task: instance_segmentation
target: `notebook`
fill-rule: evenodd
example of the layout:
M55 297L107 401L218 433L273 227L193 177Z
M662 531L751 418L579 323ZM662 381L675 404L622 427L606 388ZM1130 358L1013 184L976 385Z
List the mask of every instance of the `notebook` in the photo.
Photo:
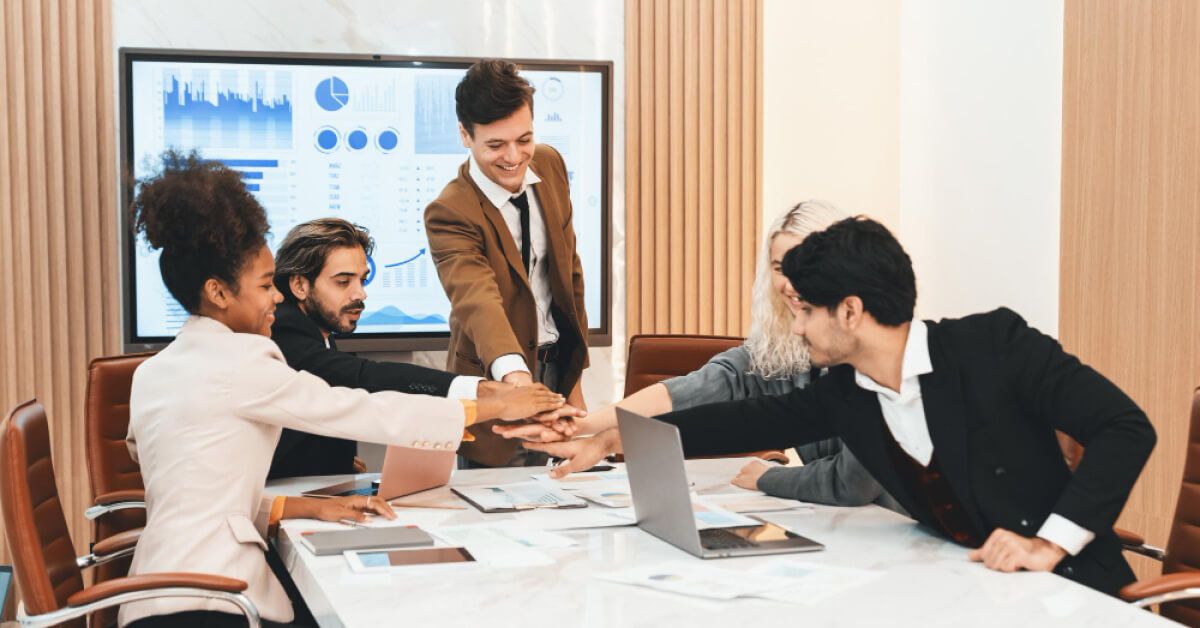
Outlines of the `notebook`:
M300 543L317 556L340 554L346 551L374 549L431 546L435 541L428 533L415 526L389 526L385 527L358 528L347 530L338 530L303 532L300 536Z

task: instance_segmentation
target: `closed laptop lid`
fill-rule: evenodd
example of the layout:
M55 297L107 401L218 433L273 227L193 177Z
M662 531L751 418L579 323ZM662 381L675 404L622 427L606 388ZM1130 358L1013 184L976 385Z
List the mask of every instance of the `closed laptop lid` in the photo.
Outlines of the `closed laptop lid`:
M698 556L703 554L700 538L696 527L684 464L684 458L679 431L675 426L628 411L618 407L616 412L638 526L656 537Z
M388 500L445 485L449 482L456 463L456 452L452 450L417 449L397 446L388 446L382 471L378 495Z

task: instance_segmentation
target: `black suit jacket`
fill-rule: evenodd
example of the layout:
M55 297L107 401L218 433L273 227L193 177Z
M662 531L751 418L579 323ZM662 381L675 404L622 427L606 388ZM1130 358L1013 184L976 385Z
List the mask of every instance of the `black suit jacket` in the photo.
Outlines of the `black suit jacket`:
M373 392L389 390L415 394L445 396L455 375L442 371L404 363L378 362L338 351L332 337L328 348L318 326L294 302L284 302L277 307L271 337L280 348L290 368L312 373L334 386L360 388ZM284 429L275 452L268 478L352 473L357 442Z
M919 378L929 432L942 472L978 530L986 537L998 527L1032 537L1053 512L1097 534L1078 556L1062 560L1055 572L1112 595L1133 578L1112 528L1155 443L1155 433L1144 412L1115 385L1068 353L1053 339L1029 327L1021 317L1006 308L961 319L927 323L932 372ZM896 473L886 450L886 427L876 394L858 387L851 366L842 364L806 388L782 396L756 398L671 413L660 418L679 427L687 455L699 456L777 448L839 436L890 494L919 521L937 530L931 515L923 510ZM1056 438L1056 428L1083 443L1086 452L1073 475L1068 469ZM740 417L735 426L729 416Z

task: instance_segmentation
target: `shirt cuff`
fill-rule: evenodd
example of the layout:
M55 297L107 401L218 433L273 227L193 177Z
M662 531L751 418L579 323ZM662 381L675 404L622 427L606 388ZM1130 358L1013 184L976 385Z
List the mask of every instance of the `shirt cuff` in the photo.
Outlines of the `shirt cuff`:
M495 359L491 366L492 378L497 381L503 380L503 377L512 372L521 371L532 374L525 362L524 357L520 354L506 354Z
M477 416L477 404L475 400L460 399L464 409L464 424L462 442L470 442L475 440L475 437L466 429L476 422Z
M474 376L457 376L452 381L448 389L447 398L463 400L476 400L478 383L485 378Z
M1057 514L1051 513L1039 530L1037 536L1053 543L1065 550L1069 555L1076 556L1089 543L1096 537L1094 533Z
M276 536L278 527L283 515L286 500L286 496L278 496L273 499L268 522L268 536L272 537Z

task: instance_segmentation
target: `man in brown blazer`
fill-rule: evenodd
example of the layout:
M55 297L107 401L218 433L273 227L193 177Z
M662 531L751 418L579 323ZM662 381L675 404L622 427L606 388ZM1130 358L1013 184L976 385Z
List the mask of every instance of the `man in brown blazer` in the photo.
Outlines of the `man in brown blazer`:
M532 122L533 88L511 63L495 60L473 64L455 92L462 142L471 152L458 175L425 210L426 229L438 273L452 306L447 370L463 375L481 375L516 384L539 382L567 396L567 403L582 410L581 374L588 364L582 269L575 245L567 172L562 158L554 148L534 143ZM473 426L474 442L464 442L460 451L469 466L512 466L544 464L545 454L524 451L515 440L506 440L491 432L489 423Z

